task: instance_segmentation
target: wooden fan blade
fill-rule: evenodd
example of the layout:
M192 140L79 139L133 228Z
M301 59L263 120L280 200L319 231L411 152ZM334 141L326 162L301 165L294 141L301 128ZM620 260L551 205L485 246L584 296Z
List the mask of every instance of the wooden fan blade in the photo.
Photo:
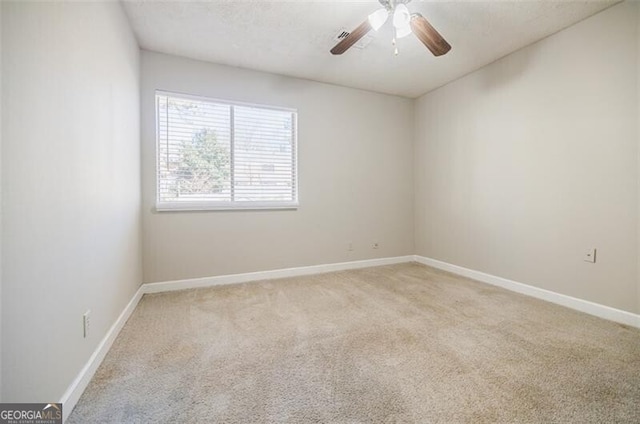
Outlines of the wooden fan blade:
M372 28L368 20L367 19L355 29L351 33L332 48L330 52L335 55L340 55L342 54L351 47L369 32Z
M421 14L413 14L410 23L411 29L418 39L436 56L440 56L445 54L452 48L449 44L426 19Z

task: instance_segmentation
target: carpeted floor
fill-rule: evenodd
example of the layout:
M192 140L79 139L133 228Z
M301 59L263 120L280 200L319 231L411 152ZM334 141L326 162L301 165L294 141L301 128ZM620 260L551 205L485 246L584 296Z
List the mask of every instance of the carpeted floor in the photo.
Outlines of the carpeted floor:
M640 423L640 331L416 264L403 264L367 269L145 296L121 333L69 419L69 423L538 423Z

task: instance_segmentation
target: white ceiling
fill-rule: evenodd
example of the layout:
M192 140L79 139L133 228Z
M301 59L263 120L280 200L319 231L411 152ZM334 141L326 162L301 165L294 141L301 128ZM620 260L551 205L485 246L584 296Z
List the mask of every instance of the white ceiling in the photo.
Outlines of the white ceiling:
M361 50L352 48L340 57L329 54L337 33L343 28L350 30L365 20L368 14L380 7L378 1L303 1L227 0L192 1L124 0L125 9L142 48L217 63L409 97L415 97L445 84L512 52L573 24L618 2L614 0L569 1L565 0L477 1L413 1L408 5L411 12L421 12L452 46L452 51L436 59L413 35L399 40L400 55L396 56L392 53L390 21L377 32L367 47Z

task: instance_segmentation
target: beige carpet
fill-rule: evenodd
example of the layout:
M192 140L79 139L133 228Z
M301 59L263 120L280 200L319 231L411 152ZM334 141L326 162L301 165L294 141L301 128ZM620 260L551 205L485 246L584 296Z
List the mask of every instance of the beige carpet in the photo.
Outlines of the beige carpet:
M552 423L640 423L640 331L413 263L360 270L144 296L70 417L69 423Z

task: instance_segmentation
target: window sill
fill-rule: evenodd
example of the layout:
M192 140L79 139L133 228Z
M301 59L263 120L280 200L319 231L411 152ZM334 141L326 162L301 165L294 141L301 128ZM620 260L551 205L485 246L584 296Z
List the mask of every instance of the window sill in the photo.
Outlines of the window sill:
M292 210L297 210L300 204L296 203L280 203L276 204L272 203L262 203L254 202L250 204L241 204L243 203L233 204L205 203L170 203L156 204L155 209L156 212L196 212L200 211L204 212L211 211L247 211Z

